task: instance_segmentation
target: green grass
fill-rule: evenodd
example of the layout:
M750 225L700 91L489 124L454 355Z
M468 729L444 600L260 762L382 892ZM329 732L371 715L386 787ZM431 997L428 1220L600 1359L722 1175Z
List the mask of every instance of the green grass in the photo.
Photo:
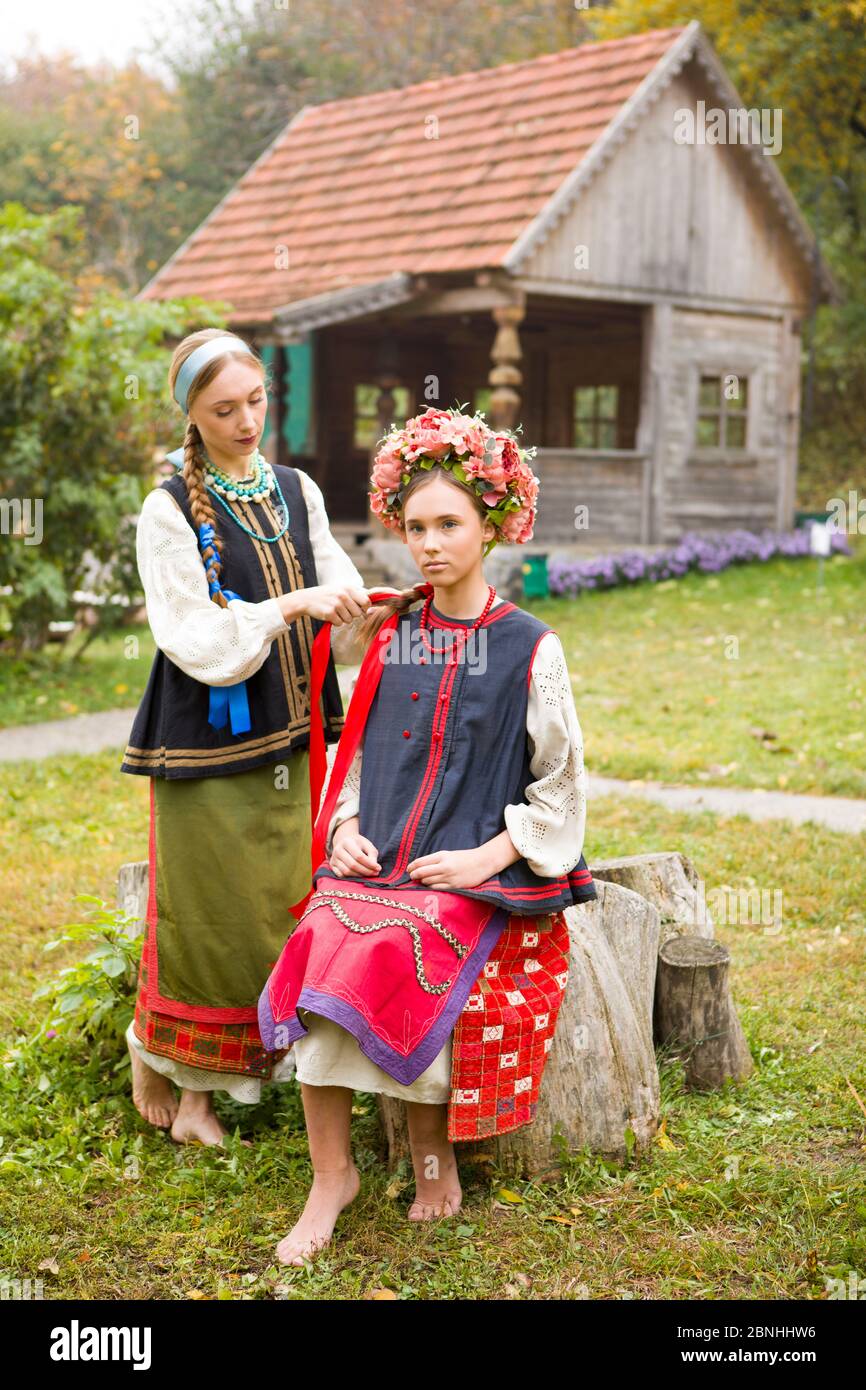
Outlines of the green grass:
M255 1109L216 1097L223 1119L254 1140L254 1148L178 1150L164 1134L149 1131L128 1100L128 1070L121 1048L108 1063L91 1048L21 1043L42 1015L28 995L65 960L41 951L65 922L81 915L72 895L87 891L112 902L118 865L147 855L147 779L119 775L116 752L0 767L0 841L6 889L0 901L0 1029L7 1051L0 1079L4 1140L0 1153L0 1277L44 1278L46 1298L352 1298L386 1287L402 1298L806 1299L827 1297L825 1280L866 1269L866 1119L851 1087L866 1105L866 1066L862 1044L862 984L866 953L865 836L840 836L823 828L674 813L652 803L591 801L586 860L658 849L678 849L690 856L708 887L779 889L784 893L781 931L720 922L716 934L732 951L732 989L756 1067L744 1085L702 1095L684 1093L679 1064L660 1059L666 1139L630 1166L613 1166L585 1153L572 1155L561 1174L518 1183L486 1162L461 1163L465 1207L456 1220L420 1227L405 1221L412 1175L385 1171L374 1097L357 1094L352 1136L363 1183L360 1196L338 1224L333 1247L306 1271L275 1266L272 1247L299 1215L311 1176L297 1088L271 1086ZM37 1270L53 1258L58 1272Z
M815 561L775 559L764 564L734 566L716 576L689 574L680 580L590 593L575 600L551 599L535 602L531 610L560 634L569 667L589 772L629 779L660 779L687 784L713 784L866 797L866 542L860 539L856 555L825 561L823 587L817 589Z
M82 646L82 634L77 634L66 643L51 643L40 652L14 657L7 653L0 653L0 728L137 705L145 689L155 648L149 626L137 624L93 640L78 661L74 655Z

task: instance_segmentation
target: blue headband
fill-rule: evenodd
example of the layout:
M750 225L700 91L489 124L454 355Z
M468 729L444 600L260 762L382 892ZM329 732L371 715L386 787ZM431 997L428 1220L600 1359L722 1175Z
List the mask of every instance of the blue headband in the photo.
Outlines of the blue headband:
M197 375L208 362L228 351L240 351L252 355L252 350L242 339L228 335L224 335L207 341L197 348L186 358L178 371L174 386L174 399L186 414L189 391Z

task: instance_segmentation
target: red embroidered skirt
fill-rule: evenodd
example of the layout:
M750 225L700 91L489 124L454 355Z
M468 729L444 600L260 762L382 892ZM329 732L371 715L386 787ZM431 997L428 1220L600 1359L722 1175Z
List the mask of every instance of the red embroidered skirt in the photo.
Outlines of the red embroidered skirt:
M568 977L569 935L564 912L542 917L510 917L458 1019L453 1036L451 1096L448 1107L448 1138L452 1141L482 1139L504 1134L534 1121L542 1079Z

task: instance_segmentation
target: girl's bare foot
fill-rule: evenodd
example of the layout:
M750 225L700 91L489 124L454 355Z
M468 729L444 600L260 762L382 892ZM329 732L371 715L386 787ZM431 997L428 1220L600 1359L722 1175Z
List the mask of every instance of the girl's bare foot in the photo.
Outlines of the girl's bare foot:
M462 1194L453 1144L436 1139L412 1142L411 1148L416 1184L416 1196L408 1211L408 1220L413 1221L430 1220L439 1217L449 1217L459 1212L462 1201Z
M168 1078L155 1071L145 1063L127 1040L132 1070L132 1091L133 1101L138 1111L145 1120L157 1127L168 1128L175 1119L179 1107L172 1084Z
M360 1188L360 1177L354 1162L350 1160L348 1165L336 1169L316 1171L311 1189L301 1217L289 1233L276 1247L277 1258L284 1264L300 1266L330 1240L337 1218L342 1210L354 1200Z
M220 1145L228 1133L213 1110L212 1092L183 1090L176 1117L171 1127L171 1138L178 1143L199 1143L205 1145Z

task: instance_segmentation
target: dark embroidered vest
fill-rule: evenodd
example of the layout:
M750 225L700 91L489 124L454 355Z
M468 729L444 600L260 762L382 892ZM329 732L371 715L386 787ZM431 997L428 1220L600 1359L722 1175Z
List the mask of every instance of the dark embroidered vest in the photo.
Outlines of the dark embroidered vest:
M537 641L552 629L510 601L492 608L484 623L469 637L461 659L454 664L443 657L453 641L452 625L472 628L471 620L444 619L431 607L429 634L420 629L421 609L414 609L400 618L386 653L382 674L364 729L358 830L376 846L382 873L375 878L344 878L351 885L418 887L422 893L436 892L411 878L406 867L413 860L438 850L475 849L507 829L502 808L526 801L525 787L536 779L531 770L526 725L530 671ZM543 915L598 896L583 854L577 850L555 879L537 876L523 857L473 888L457 890L467 896L497 903L520 915ZM331 873L326 862L315 871L314 880Z
M258 671L246 680L251 726L249 733L233 736L229 722L219 731L208 723L210 687L183 671L160 650L156 652L148 683L133 725L120 771L172 779L220 776L278 762L291 751L309 747L311 643L323 623L305 616L289 624L272 642L270 653ZM304 495L295 469L277 464L274 469L289 511L289 529L279 541L269 544L252 539L214 502L221 540L221 585L248 601L257 602L318 584ZM323 712L326 743L336 743L345 721L333 657L328 664L323 689ZM247 526L263 535L277 535L281 525L271 497L260 503L238 501L226 503ZM179 505L190 526L197 535L183 477L179 474L161 483Z

